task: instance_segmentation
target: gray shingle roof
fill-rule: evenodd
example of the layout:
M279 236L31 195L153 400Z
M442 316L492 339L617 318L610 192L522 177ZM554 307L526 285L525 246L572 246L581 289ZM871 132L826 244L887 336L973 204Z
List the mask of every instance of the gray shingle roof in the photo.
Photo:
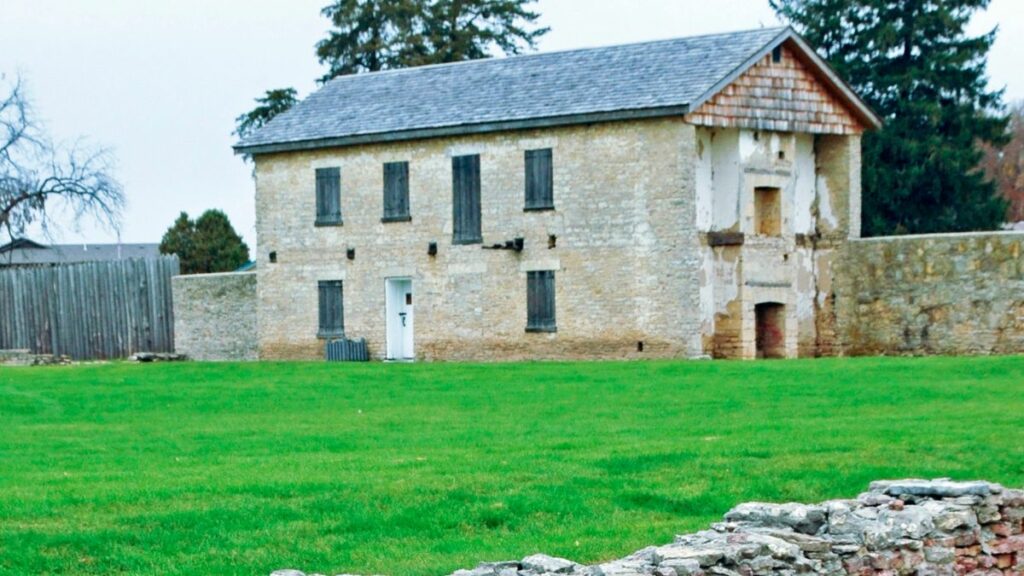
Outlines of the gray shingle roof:
M16 241L0 247L0 267L11 266L45 265L102 261L116 261L136 258L149 259L160 256L158 244L65 244L43 245L30 241Z
M768 28L756 30L607 47L474 61L338 77L237 145L236 151L254 153L426 136L431 131L443 133L476 132L508 128L510 123L542 119L563 119L562 124L595 120L597 115L627 111L654 111L684 113L688 107L698 105L754 59L794 34L787 28Z

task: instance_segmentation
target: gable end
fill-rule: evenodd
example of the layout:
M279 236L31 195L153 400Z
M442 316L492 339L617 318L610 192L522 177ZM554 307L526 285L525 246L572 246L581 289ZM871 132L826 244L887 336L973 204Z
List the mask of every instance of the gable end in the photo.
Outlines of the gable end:
M822 81L802 52L789 40L763 56L730 83L685 117L692 124L710 127L730 127L756 130L848 135L862 133L867 127L836 92Z

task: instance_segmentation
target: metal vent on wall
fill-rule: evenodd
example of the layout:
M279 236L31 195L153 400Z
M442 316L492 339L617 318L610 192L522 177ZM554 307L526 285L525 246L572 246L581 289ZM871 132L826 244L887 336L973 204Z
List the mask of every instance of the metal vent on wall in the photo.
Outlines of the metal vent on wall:
M370 361L367 344L364 338L352 340L344 339L331 340L326 345L326 360L332 362L361 362Z

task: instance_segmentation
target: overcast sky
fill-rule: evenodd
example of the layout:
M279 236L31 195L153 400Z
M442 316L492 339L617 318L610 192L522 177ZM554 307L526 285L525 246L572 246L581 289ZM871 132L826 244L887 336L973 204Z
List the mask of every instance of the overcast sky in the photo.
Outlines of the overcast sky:
M195 216L209 208L223 209L252 248L255 243L252 170L231 152L233 119L253 106L252 99L268 88L295 86L303 97L312 91L322 71L313 54L313 44L324 35L327 22L318 13L325 0L3 0L0 18L0 73L20 73L26 81L36 108L53 137L67 140L84 136L92 143L112 148L118 160L117 176L124 184L129 203L120 237L127 242L156 242L181 210ZM778 25L765 0L541 0L535 5L551 32L540 41L540 51L586 47ZM993 0L989 9L971 22L974 34L999 25L1000 33L988 63L992 87L1006 87L1008 100L1024 99L1024 0ZM88 226L80 232L67 231L64 241L109 242L114 235Z

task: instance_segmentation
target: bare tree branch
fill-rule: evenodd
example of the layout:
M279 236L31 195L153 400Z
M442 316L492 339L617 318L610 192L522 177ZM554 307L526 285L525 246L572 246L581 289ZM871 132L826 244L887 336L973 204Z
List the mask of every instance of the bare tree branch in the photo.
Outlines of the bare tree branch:
M68 218L76 227L84 219L94 220L116 232L119 228L121 215L125 202L122 187L114 177L112 155L106 149L94 149L81 145L59 146L52 143L35 118L21 78L16 78L0 98L0 226L12 240L23 235L30 226L37 225L45 232L57 228Z

